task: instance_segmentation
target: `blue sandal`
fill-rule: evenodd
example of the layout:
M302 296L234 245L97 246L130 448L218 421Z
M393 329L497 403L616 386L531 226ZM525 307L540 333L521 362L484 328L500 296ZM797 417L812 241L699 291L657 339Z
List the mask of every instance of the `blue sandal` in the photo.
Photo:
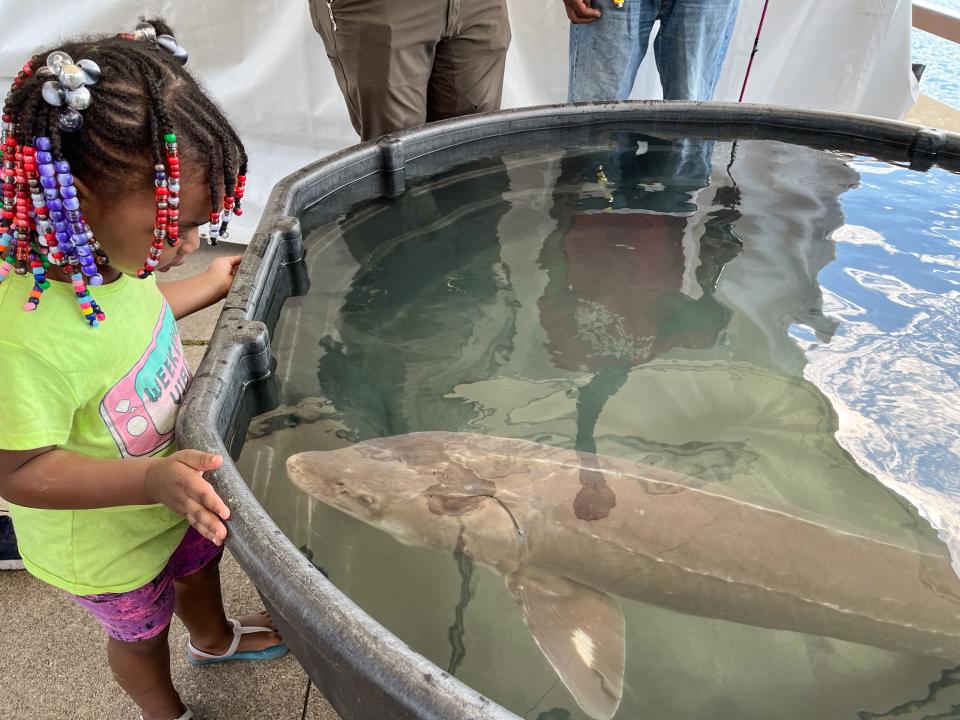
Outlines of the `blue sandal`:
M213 655L199 650L193 646L192 642L188 641L187 646L187 659L193 666L211 665L231 661L255 661L272 660L286 655L288 651L287 645L283 643L257 651L236 652L243 635L263 632L272 633L277 631L273 628L255 626L244 627L235 619L227 618L233 627L234 637L227 652L222 655Z

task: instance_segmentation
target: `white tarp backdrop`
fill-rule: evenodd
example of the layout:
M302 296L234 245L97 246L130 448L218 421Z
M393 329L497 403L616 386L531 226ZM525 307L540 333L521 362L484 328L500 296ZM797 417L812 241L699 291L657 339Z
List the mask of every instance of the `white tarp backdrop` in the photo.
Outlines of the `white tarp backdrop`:
M247 214L232 226L234 240L246 241L275 182L293 170L356 140L322 45L310 22L306 0L206 0L200 3L183 0L0 0L0 80L6 88L27 57L63 38L82 33L131 31L139 15L165 16L190 54L189 68L200 77L238 127L252 158L246 200ZM853 112L900 118L914 102L915 88L910 71L911 0L771 0L744 100ZM568 23L560 0L511 0L510 9L514 40L508 58L503 105L507 107L563 102L566 96ZM716 99L737 100L764 0L741 0L740 13ZM656 98L660 93L655 67L648 56L633 93L634 98Z

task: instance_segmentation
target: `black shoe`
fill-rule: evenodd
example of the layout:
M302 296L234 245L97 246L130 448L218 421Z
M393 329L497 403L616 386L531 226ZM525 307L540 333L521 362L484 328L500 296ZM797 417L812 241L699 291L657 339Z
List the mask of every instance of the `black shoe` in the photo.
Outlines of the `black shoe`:
M20 570L24 568L23 563L17 548L17 544L12 522L10 517L6 515L0 515L0 570Z

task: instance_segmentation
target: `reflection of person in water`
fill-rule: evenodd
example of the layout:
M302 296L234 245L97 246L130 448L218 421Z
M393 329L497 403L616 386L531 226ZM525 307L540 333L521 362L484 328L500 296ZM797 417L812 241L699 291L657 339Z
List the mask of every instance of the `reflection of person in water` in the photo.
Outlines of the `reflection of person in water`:
M594 378L578 391L576 450L595 454L594 428L605 403L623 385L631 368L650 361L674 347L697 349L713 347L730 318L730 311L716 300L713 292L722 267L739 253L742 246L731 227L738 218L736 188L720 188L702 231L696 279L702 293L694 299L682 291L686 263L684 237L696 195L708 186L713 142L693 139L667 141L650 138L626 144L629 148L598 169L591 160L577 156L565 159L554 200L559 229L545 242L540 262L548 269L549 282L539 303L541 322L548 336L548 348L555 366L568 370L590 370ZM612 506L599 473L587 473L581 500L584 512L602 518ZM600 193L583 193L583 186L597 177Z
M828 342L836 324L825 312L817 274L834 258L831 232L844 223L839 197L857 178L841 157L773 142L755 141L737 145L735 163L724 172L730 146L718 146L714 155L719 164L707 181L710 154L693 151L697 141L646 141L646 154L627 153L604 161L605 188L597 187L596 159L567 158L555 191L557 230L548 240L539 260L550 276L538 308L554 366L590 376L579 381L571 420L575 430L574 448L582 452L629 456L710 482L729 481L744 492L895 537L912 538L916 515L852 461L835 440L837 418L827 399L804 378L805 353L798 336ZM578 514L601 518L613 508L599 473L586 472ZM737 232L751 239L741 247ZM692 215L694 194L701 209Z
M498 349L511 341L513 313L490 313L505 318L503 328L487 323L481 331L477 323L493 305L506 303L496 269L499 264L498 222L510 205L502 197L509 183L498 158L464 164L447 177L432 178L425 187L413 186L378 211L358 213L342 226L345 245L362 268L355 276L341 310L341 336L347 348L328 343L317 373L321 386L359 439L398 434L428 427L456 427L469 418L472 409L455 403L435 402L429 388L450 387L460 382L486 378L495 371Z
M604 165L605 197L583 193L583 183L594 176L596 165L578 156L565 159L554 200L559 229L545 242L541 264L548 269L549 283L539 303L542 324L548 335L548 344L555 364L563 369L596 371L613 366L627 368L648 361L675 346L698 348L713 346L730 313L714 299L713 289L723 265L737 255L742 245L730 228L739 216L735 191L716 197L717 207L708 216L701 239L697 280L703 293L695 299L681 291L686 262L684 240L689 214L697 208L691 197L708 186L712 142L686 139L671 142L652 140L644 141L647 153L637 156L632 148Z

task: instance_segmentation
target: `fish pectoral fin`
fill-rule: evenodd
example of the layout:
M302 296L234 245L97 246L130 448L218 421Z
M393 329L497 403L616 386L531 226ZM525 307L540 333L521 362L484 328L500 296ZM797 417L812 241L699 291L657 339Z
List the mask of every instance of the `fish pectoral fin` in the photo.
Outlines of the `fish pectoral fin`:
M581 708L595 720L609 720L616 713L622 697L625 656L625 623L622 609L613 597L594 588L563 577L536 570L522 568L506 577L507 586L521 607L524 620L541 650Z

